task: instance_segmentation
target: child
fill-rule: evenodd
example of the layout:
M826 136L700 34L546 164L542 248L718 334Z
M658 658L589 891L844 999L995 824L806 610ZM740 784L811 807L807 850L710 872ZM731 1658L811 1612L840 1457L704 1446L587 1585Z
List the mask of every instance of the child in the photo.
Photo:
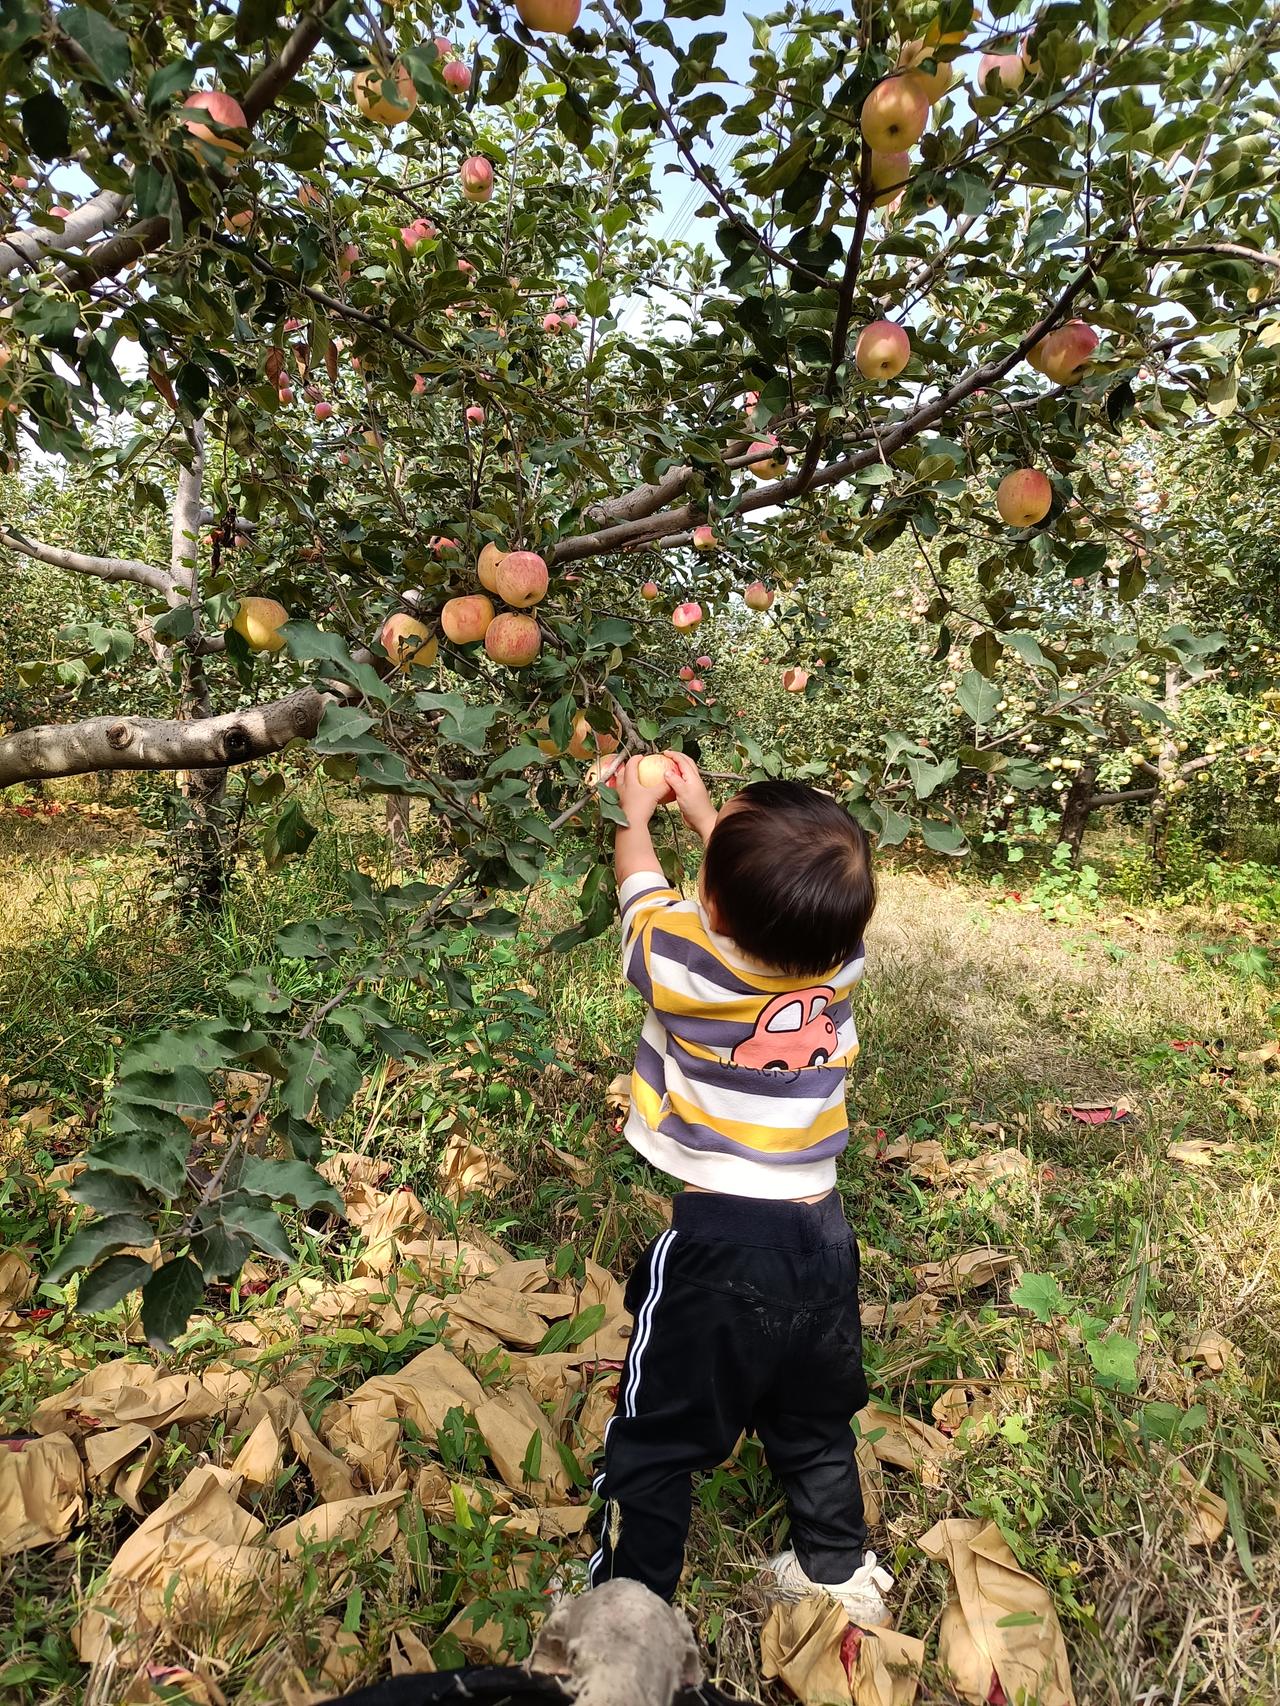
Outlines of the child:
M795 781L753 783L716 811L693 761L668 752L666 776L686 822L706 845L696 900L682 900L661 873L648 826L665 790L641 785L634 758L614 778L628 826L617 833L615 859L623 926L624 973L648 1004L634 1072L626 1138L649 1162L685 1184L674 1199L672 1225L645 1253L627 1287L634 1326L597 1488L604 1501L602 1543L589 1568L593 1586L614 1576L635 1577L669 1600L677 1588L690 1516L692 1472L723 1463L744 1429L755 1430L785 1491L793 1546L769 1564L783 1593L829 1592L862 1624L883 1623L890 1578L865 1548L866 1532L850 1422L869 1396L861 1362L857 1248L835 1187L835 1157L846 1147L845 1073L858 1048L849 997L863 969L862 935L876 902L867 840L859 825L829 796Z

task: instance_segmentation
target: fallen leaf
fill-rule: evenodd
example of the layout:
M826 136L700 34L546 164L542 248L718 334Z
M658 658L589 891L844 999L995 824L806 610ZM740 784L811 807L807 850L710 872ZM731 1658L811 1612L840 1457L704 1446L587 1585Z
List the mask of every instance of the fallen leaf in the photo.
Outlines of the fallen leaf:
M1234 1144L1203 1139L1194 1139L1171 1143L1166 1150L1168 1158L1186 1165L1207 1168L1234 1152Z
M1213 1329L1205 1329L1193 1338L1183 1341L1177 1350L1178 1361L1202 1364L1211 1374L1224 1372L1228 1361L1236 1356L1236 1346L1227 1338Z
M1133 1107L1126 1099L1120 1098L1112 1102L1082 1103L1061 1106L1061 1113L1078 1122L1093 1125L1121 1122L1131 1117Z
M929 1183L945 1183L951 1175L951 1165L947 1159L941 1143L934 1139L913 1140L901 1139L878 1150L876 1158L885 1163L905 1163L911 1176Z
M0 1448L0 1557L64 1539L87 1512L83 1469L73 1441L64 1433L54 1433L42 1438L10 1442Z
M805 1706L850 1706L852 1699L850 1680L841 1658L841 1648L849 1618L839 1602L825 1595L812 1595L798 1601L774 1603L770 1608L760 1635L761 1678L765 1680L781 1680L790 1693Z
M1008 1701L1035 1700L1039 1706L1075 1706L1066 1648L1051 1595L1043 1584L1022 1570L996 1526L981 1519L949 1518L939 1522L917 1542L927 1557L946 1563L953 1576L954 1594L939 1634L938 1666L949 1671L966 1697L980 1703L988 1702L993 1673Z
M913 1270L917 1281L926 1290L941 1293L950 1293L975 1289L990 1283L998 1277L1016 1266L1016 1258L1012 1255L987 1248L970 1250L942 1262L922 1264Z

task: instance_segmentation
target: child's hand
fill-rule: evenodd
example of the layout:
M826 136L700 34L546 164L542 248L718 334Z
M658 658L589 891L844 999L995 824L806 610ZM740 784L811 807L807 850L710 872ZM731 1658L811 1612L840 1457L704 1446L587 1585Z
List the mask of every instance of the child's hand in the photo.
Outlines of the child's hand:
M640 767L644 755L637 755L628 759L624 766L615 771L611 781L617 790L620 804L630 827L634 828L648 823L673 784L668 776L660 779L656 786L646 784L640 780Z
M667 761L667 783L674 794L685 823L705 843L709 837L716 821L717 811L710 799L704 782L694 761L686 754L669 750L663 754Z

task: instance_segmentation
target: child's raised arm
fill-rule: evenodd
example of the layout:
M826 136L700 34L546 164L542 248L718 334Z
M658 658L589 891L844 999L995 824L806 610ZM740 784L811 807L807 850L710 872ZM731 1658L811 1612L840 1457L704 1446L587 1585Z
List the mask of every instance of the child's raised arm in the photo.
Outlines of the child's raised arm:
M695 763L688 755L669 750L663 754L667 761L667 782L674 794L685 823L706 845L717 818L717 810L711 801L705 784Z

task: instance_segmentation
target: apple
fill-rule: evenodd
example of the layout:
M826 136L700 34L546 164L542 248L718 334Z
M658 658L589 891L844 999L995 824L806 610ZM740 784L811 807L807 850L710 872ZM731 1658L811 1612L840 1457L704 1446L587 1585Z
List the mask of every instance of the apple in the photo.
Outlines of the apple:
M797 667L792 667L784 670L782 676L782 683L786 692L799 693L804 691L810 678L808 670Z
M445 604L441 612L441 625L446 638L455 644L464 645L482 640L490 624L495 619L495 609L491 600L482 593L451 598Z
M477 563L477 573L481 584L487 592L496 594L498 590L496 571L506 554L500 546L493 542L488 542L481 549Z
M333 405L327 401L323 400L316 403L313 410L314 418L318 421L325 421L333 415Z
M563 295L558 295L553 301L551 306L554 311L562 313L569 309L569 300Z
M749 471L762 481L777 480L785 474L787 463L786 451L779 446L776 436L754 442L750 445L748 454L753 459L748 462Z
M255 215L253 209L247 208L233 213L224 214L224 224L227 229L234 232L248 232L254 224Z
M1019 88L1025 77L1027 67L1021 53L1004 55L984 54L980 59L977 72L977 87L980 94L1011 93Z
M404 227L400 228L400 238L407 252L413 253L421 244L438 236L438 230L427 220L419 218Z
M495 568L494 577L497 593L506 604L519 608L528 608L538 603L546 596L549 582L548 570L545 560L537 553L526 551L513 551L505 554Z
M177 121L200 146L196 152L205 164L232 170L232 162L245 152L245 145L234 138L220 133L226 130L247 130L248 123L243 109L238 101L221 91L194 91L185 99Z
M910 75L893 74L874 87L863 101L859 121L863 138L872 150L887 153L909 148L923 136L929 118L930 106L926 93Z
M438 641L425 624L407 613L395 612L384 622L379 635L381 645L396 668L405 669L413 665L427 667L434 663L438 654Z
M855 348L855 362L864 378L886 381L896 378L906 366L910 358L910 339L906 329L885 319L869 323L859 334Z
M707 552L713 550L718 542L714 531L711 526L703 524L694 528L692 535L692 541L694 548L701 552Z
M560 316L553 312L548 312L542 319L542 328L544 332L555 334L560 330L562 322Z
M954 45L962 43L973 22L973 6L968 7L968 19L962 28L946 32L941 31L937 17L926 27L925 39L928 44L950 44Z
M425 374L421 373L416 373L414 377L414 381L412 389L412 394L416 396L420 396L425 394L427 390L427 379Z
M699 669L710 669L712 666L712 660L710 656L704 655L696 658L696 664Z
M464 199L476 203L486 202L492 198L494 187L494 175L492 163L485 156L473 155L464 160L460 169L460 181Z
M1025 467L1004 475L997 488L996 501L999 514L1007 525L1017 528L1027 528L1041 521L1050 510L1053 499L1053 488L1047 476L1039 470Z
M675 801L675 795L668 782L668 761L663 754L646 754L640 758L636 768L636 779L644 788L662 791L658 804L664 805Z
M524 25L532 31L554 34L567 34L577 23L581 10L581 0L515 0L517 14Z
M566 750L569 756L580 762L594 755L603 756L616 752L620 742L620 726L615 720L612 733L598 730L591 725L584 714L580 713L575 719L572 734Z
M640 591L643 598L647 601L655 601L659 595L659 589L657 583L652 580L646 580L641 586Z
M584 773L583 782L588 789L596 789L606 787L617 788L613 778L624 762L620 757L612 756L599 759L590 764Z
M1082 377L1099 342L1098 336L1091 327L1081 320L1073 320L1048 335L1039 347L1039 361L1035 364L1054 384L1073 384Z
M694 678L695 671L690 665L685 665L680 668L678 672L678 678L684 682L691 682Z
M280 627L289 619L285 607L274 599L254 596L241 599L231 627L240 636L251 651L263 653L277 653L285 648L286 642L279 632Z
M923 94L931 107L944 98L951 86L953 75L953 67L949 62L937 60L933 46L922 40L912 40L903 44L898 61L899 69L909 72L911 81ZM934 58L936 69L932 72L926 72L918 68L924 59Z
M458 257L456 264L456 269L460 272L467 276L471 276L475 274L477 270L475 265L470 260L463 257Z
M292 404L295 399L295 394L292 388L287 385L281 385L278 390L278 400L281 405L287 405Z
M465 93L471 87L472 73L466 63L460 59L449 59L443 67L442 78L446 86L456 93Z
M397 61L390 72L385 73L373 67L363 68L352 79L351 90L354 101L364 117L379 125L390 126L406 120L415 110L418 98L411 75L402 62Z
M696 627L703 619L703 612L700 604L694 601L686 601L678 605L672 613L672 623L677 630L687 630Z
M578 316L574 312L570 312L561 316L561 325L563 329L572 331L577 329L579 322Z
M688 685L690 694L700 694L705 693L705 682L700 678L695 676L690 678Z
M319 188L308 183L302 183L296 193L296 200L299 206L305 209L312 207L319 208L324 205L324 197Z
M429 548L438 557L447 551L456 551L460 549L459 542L447 536L432 536L429 541Z
M870 184L877 193L873 203L878 207L887 204L902 190L911 172L910 156L906 150L887 153L870 152Z
M494 661L512 668L522 668L533 662L540 652L541 634L536 619L509 611L496 615L484 634L485 651Z
M485 421L485 411L483 407L478 405L469 405L465 411L465 420L469 425L482 426Z
M760 612L767 611L773 602L774 594L763 582L756 580L746 588L743 595L744 601L748 608Z

